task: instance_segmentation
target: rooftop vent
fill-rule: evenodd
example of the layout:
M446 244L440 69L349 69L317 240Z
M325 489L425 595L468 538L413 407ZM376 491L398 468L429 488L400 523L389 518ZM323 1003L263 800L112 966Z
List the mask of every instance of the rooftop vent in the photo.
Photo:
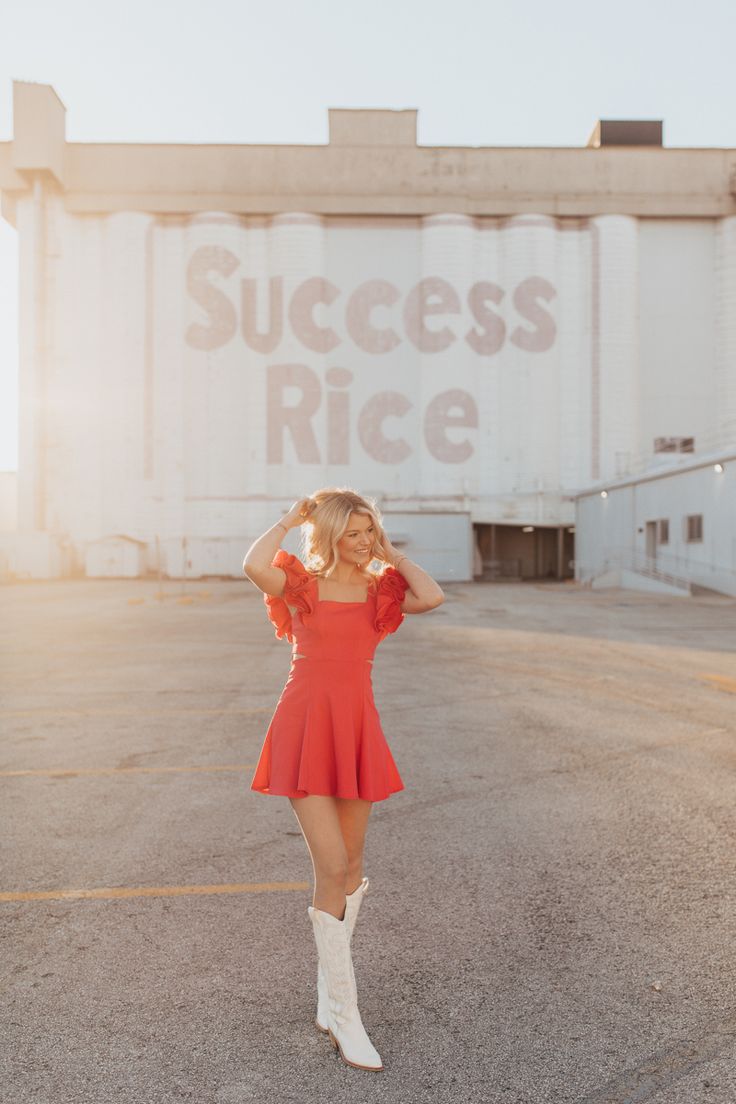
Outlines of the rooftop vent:
M663 147L663 120L604 120L600 119L596 124L587 142L587 146L595 148L614 146L632 146Z

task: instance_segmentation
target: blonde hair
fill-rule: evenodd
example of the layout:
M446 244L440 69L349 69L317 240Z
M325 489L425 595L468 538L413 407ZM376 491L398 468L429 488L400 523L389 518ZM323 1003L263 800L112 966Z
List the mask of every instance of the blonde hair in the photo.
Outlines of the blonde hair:
M375 500L368 496L364 496L349 488L330 487L317 490L309 498L306 504L306 522L302 527L302 560L311 573L328 578L332 575L339 561L338 543L347 530L351 514L356 513L370 517L375 528L371 542L371 561L378 560L387 565L386 552L381 540L384 535L380 511ZM373 586L384 571L374 569L369 565L359 568Z

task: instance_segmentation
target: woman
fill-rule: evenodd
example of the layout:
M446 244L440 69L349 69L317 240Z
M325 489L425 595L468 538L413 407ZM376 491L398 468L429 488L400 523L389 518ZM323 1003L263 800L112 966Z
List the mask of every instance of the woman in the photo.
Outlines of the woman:
M312 907L308 909L319 957L317 1022L345 1062L360 1069L383 1070L380 1055L368 1038L359 1013L350 944L357 913L369 883L362 875L364 841L371 805L404 787L380 725L372 691L371 664L376 645L399 627L406 613L421 613L439 606L445 598L441 588L424 570L394 548L383 529L375 502L349 489L327 488L294 503L286 515L253 543L244 560L244 573L261 591L277 637L294 644L289 674L266 734L251 785L253 791L289 797L312 859L315 883ZM303 524L309 527L303 543L307 565L278 547L287 531ZM370 570L374 561L385 565L381 573Z

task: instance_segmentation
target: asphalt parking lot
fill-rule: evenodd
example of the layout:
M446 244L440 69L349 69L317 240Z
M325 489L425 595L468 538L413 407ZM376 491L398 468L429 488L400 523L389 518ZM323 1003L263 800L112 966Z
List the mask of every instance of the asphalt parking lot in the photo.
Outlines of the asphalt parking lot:
M306 908L311 902L311 863L289 802L248 790L258 751L289 666L289 644L275 639L258 591L245 580L195 584L73 581L2 586L2 814L0 1072L3 1104L220 1104L360 1101L519 1104L735 1104L736 1085L736 601L711 595L689 599L584 590L571 583L447 584L443 607L407 621L378 648L372 679L382 724L407 789L372 807L364 868L371 882L355 931L353 950L362 1018L386 1066L377 1074L347 1067L314 1025L317 956Z

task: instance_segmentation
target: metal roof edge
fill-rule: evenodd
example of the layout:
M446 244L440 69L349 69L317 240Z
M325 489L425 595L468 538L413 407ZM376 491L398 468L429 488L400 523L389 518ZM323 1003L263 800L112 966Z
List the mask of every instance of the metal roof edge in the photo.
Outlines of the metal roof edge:
M655 470L648 469L635 475L625 476L610 480L602 480L579 491L569 492L569 497L573 500L593 495L599 494L604 490L613 490L673 476L683 472L696 470L720 462L736 461L736 443L720 450L705 454L691 460Z

